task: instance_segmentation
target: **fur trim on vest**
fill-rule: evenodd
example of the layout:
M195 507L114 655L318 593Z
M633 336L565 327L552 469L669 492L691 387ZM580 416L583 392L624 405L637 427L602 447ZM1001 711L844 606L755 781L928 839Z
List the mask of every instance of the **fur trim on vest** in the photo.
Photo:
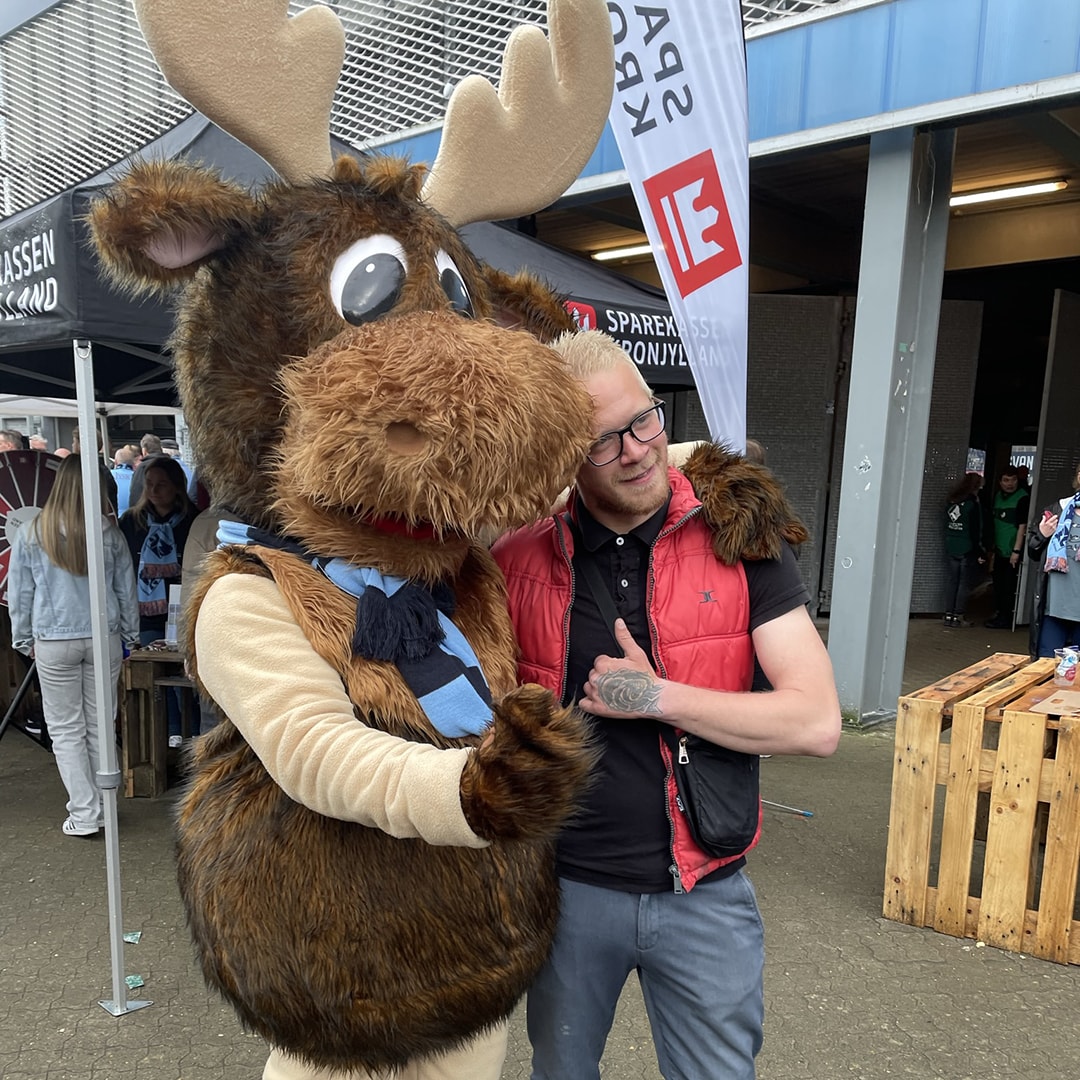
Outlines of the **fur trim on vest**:
M703 515L713 534L713 545L716 557L729 566L741 559L755 560L780 558L782 539L795 546L808 541L809 534L789 504L781 486L769 469L749 462L723 444L705 442L693 452L681 470L690 481L703 506Z

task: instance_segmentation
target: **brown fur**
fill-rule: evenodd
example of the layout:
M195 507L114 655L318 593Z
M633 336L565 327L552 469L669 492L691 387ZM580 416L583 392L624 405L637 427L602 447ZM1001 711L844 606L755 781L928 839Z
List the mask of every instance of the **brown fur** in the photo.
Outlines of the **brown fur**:
M338 159L332 177L300 185L273 184L254 195L182 163L142 164L118 184L90 215L99 250L113 277L127 287L158 291L181 280L174 350L178 385L200 468L216 500L250 522L297 537L312 550L455 591L456 620L477 653L493 693L494 723L462 773L460 800L467 822L493 844L483 851L436 847L321 816L287 798L228 719L199 741L178 819L178 872L181 891L205 978L232 1003L243 1022L278 1046L322 1068L383 1070L458 1044L508 1015L547 953L558 911L550 841L573 807L591 762L583 721L538 687L515 688L515 651L501 578L479 539L539 516L575 471L589 441L591 402L554 353L525 332L500 328L493 315L546 337L569 324L558 298L529 277L487 276L445 221L415 199L423 172L399 162ZM395 667L351 656L355 603L294 557L262 549L217 552L186 603L185 642L197 678L194 626L205 592L221 574L271 574L316 652L340 672L359 721L411 740L453 747L428 721ZM378 233L394 237L406 254L407 274L396 304L375 322L350 327L334 308L328 283L335 260L357 240ZM159 268L147 253L182 234L217 236L221 248L176 270ZM436 258L453 260L470 295L475 319L454 314L440 281ZM381 516L435 530L435 541L389 535L372 525Z
M580 418L588 413L587 397L556 355L524 331L491 332L493 328L438 311L385 320L347 332L281 373L287 399L299 405L291 410L279 454L277 515L289 535L318 538L321 553L353 555L326 548L334 539L334 524L345 512L347 528L354 530L362 511L389 510L411 524L431 523L441 534L475 536L524 524L540 518L588 448ZM409 424L420 431L425 443L416 453L394 452L387 431L395 423ZM413 577L420 568L398 567L393 572Z
M713 533L713 549L718 559L729 566L742 559L754 560L779 558L781 553L780 537L794 546L809 540L809 534L788 502L778 481L767 467L751 463L728 447L717 443L704 443L693 452L682 467L703 505L703 514Z
M161 235L179 236L189 229L204 229L229 243L238 239L253 217L256 205L249 194L239 187L224 181L212 170L155 159L137 164L121 183L110 188L91 205L87 220L105 268L114 282L132 294L147 291L161 294L191 278L192 268L165 269L144 254L144 245Z

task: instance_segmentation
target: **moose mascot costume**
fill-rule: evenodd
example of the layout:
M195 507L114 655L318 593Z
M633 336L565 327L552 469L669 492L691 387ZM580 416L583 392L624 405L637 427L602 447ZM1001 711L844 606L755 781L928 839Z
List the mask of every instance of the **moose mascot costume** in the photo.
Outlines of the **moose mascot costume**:
M204 977L272 1047L265 1080L383 1077L496 1080L505 1054L507 1018L546 956L558 912L550 844L585 783L591 758L582 720L537 685L518 686L504 586L486 546L500 531L537 519L572 477L590 442L590 401L544 342L572 325L556 295L529 276L507 277L477 263L454 230L463 223L528 215L558 198L588 160L609 111L614 69L612 34L605 0L550 0L548 32L520 27L509 40L499 92L477 75L461 82L451 100L433 171L367 155L331 160L328 115L345 48L341 24L327 6L288 18L288 0L135 0L141 27L168 81L198 109L267 159L281 177L255 194L192 162L139 163L92 208L92 235L108 273L127 290L178 294L173 349L179 391L199 466L216 503L238 520L185 604L187 660L199 687L227 719L198 741L178 818L179 883Z

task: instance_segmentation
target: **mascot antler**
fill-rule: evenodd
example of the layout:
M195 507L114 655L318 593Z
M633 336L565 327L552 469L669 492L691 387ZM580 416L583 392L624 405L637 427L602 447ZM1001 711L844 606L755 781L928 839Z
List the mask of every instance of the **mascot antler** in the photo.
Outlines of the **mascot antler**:
M614 67L614 46L608 15L582 0L550 0L548 40L536 26L520 26L513 32L504 53L500 92L480 75L469 76L457 86L449 102L439 152L423 191L423 199L456 227L476 221L505 219L530 214L552 203L576 179L595 147L610 106Z
M285 179L294 183L329 174L332 164L329 137L329 122L333 96L344 57L345 35L338 17L327 8L317 5L290 19L286 0L134 0L139 25L168 83L197 109L265 159Z
M532 213L556 200L579 174L592 152L609 110L614 70L614 46L607 12L591 0L550 0L548 40L536 26L519 26L505 48L500 91L478 74L460 82L448 105L441 146L421 197L456 227L475 221L505 219ZM329 174L332 166L328 119L344 55L344 33L338 17L326 7L315 6L290 19L286 0L134 0L140 26L168 82L207 117L254 150L291 183Z

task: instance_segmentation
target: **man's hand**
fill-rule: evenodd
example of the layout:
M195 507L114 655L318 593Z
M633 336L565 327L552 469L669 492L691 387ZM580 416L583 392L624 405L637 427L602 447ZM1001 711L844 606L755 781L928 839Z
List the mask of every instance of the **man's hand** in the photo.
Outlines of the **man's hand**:
M587 713L610 717L664 717L659 701L664 682L657 675L644 651L637 645L623 620L617 619L614 625L615 637L624 654L622 659L603 655L597 656L584 688L585 695L578 704Z

